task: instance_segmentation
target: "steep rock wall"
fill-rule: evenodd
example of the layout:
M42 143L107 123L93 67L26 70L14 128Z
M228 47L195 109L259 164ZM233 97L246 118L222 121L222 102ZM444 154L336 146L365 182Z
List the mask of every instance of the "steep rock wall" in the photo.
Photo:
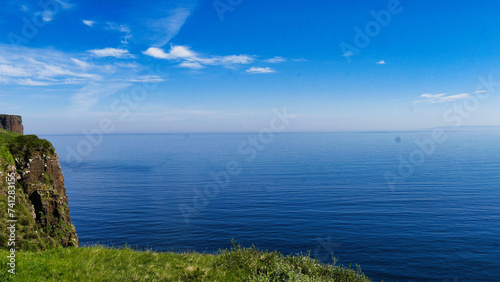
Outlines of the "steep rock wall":
M11 115L0 115L0 129L2 129L13 132L21 134L24 134L24 128L22 122L22 118L21 116Z
M8 218L7 211L9 207L8 199L9 189L9 174L15 173L16 203L14 207L17 221L16 238L16 245L18 249L28 249L32 250L43 249L60 246L78 246L78 238L69 213L68 199L64 183L64 178L59 163L59 159L52 144L33 135L25 136L0 130L0 215L4 218ZM6 223L2 221L0 228L0 246L7 247L9 236Z

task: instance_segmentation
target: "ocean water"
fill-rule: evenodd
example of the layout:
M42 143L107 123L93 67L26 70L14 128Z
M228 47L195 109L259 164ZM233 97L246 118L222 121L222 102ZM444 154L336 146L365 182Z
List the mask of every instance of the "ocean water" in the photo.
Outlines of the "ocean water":
M374 280L405 281L500 281L500 131L444 132L437 140L430 131L402 133L336 133L280 134L259 137L255 134L213 134L107 135L93 145L83 136L41 136L53 142L60 157L70 203L72 219L82 244L97 243L118 246L126 243L131 246L162 251L184 251L215 252L221 248L229 248L232 237L243 246L254 245L261 249L277 250L287 254L306 253L330 264L334 256L337 264L359 264L364 272ZM80 152L76 157L72 149Z

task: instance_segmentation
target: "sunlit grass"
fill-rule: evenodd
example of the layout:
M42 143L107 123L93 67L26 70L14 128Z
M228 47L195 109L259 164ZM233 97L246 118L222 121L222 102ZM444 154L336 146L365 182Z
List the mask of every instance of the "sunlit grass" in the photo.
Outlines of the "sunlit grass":
M7 272L7 251L0 251L0 255L2 259L0 281L371 281L359 271L338 266L334 266L323 264L307 256L285 256L277 252L260 251L254 248L243 248L235 244L231 250L220 251L216 254L185 253L138 251L127 248L111 248L100 246L96 246L80 248L61 248L40 252L18 252L16 260L16 274L12 275Z

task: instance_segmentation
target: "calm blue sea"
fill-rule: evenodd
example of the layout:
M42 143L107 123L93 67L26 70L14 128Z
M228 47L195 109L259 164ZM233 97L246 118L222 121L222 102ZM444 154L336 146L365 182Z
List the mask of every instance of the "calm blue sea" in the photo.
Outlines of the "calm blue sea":
M433 132L407 133L344 133L278 134L260 139L256 134L213 134L107 135L93 144L83 136L41 136L53 142L60 157L70 203L72 219L82 244L97 243L119 246L126 243L132 246L164 251L195 250L201 252L215 252L220 248L229 248L232 237L244 246L254 245L262 249L277 250L287 254L307 253L326 262L335 257L338 264L359 264L367 275L376 280L419 281L423 280L444 281L500 281L500 131L444 132L445 141L439 144L432 140ZM422 150L415 141L427 144ZM81 152L76 158L74 152L68 155L73 150Z

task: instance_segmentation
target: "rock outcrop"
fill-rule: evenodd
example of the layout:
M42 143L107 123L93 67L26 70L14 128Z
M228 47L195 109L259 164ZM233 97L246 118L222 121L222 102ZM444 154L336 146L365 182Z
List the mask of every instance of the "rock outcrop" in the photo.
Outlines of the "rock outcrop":
M7 209L13 210L16 221L16 249L37 250L61 246L78 246L78 239L75 228L71 221L63 174L59 163L59 159L52 144L33 135L21 135L0 130L0 214L3 219L12 218ZM10 232L7 228L5 220L0 223L0 245L5 248L8 244ZM8 196L12 194L13 186L15 186L15 205L9 205Z
M22 122L22 118L21 116L11 115L0 115L0 129L2 129L13 132L21 134L24 134L24 130Z

